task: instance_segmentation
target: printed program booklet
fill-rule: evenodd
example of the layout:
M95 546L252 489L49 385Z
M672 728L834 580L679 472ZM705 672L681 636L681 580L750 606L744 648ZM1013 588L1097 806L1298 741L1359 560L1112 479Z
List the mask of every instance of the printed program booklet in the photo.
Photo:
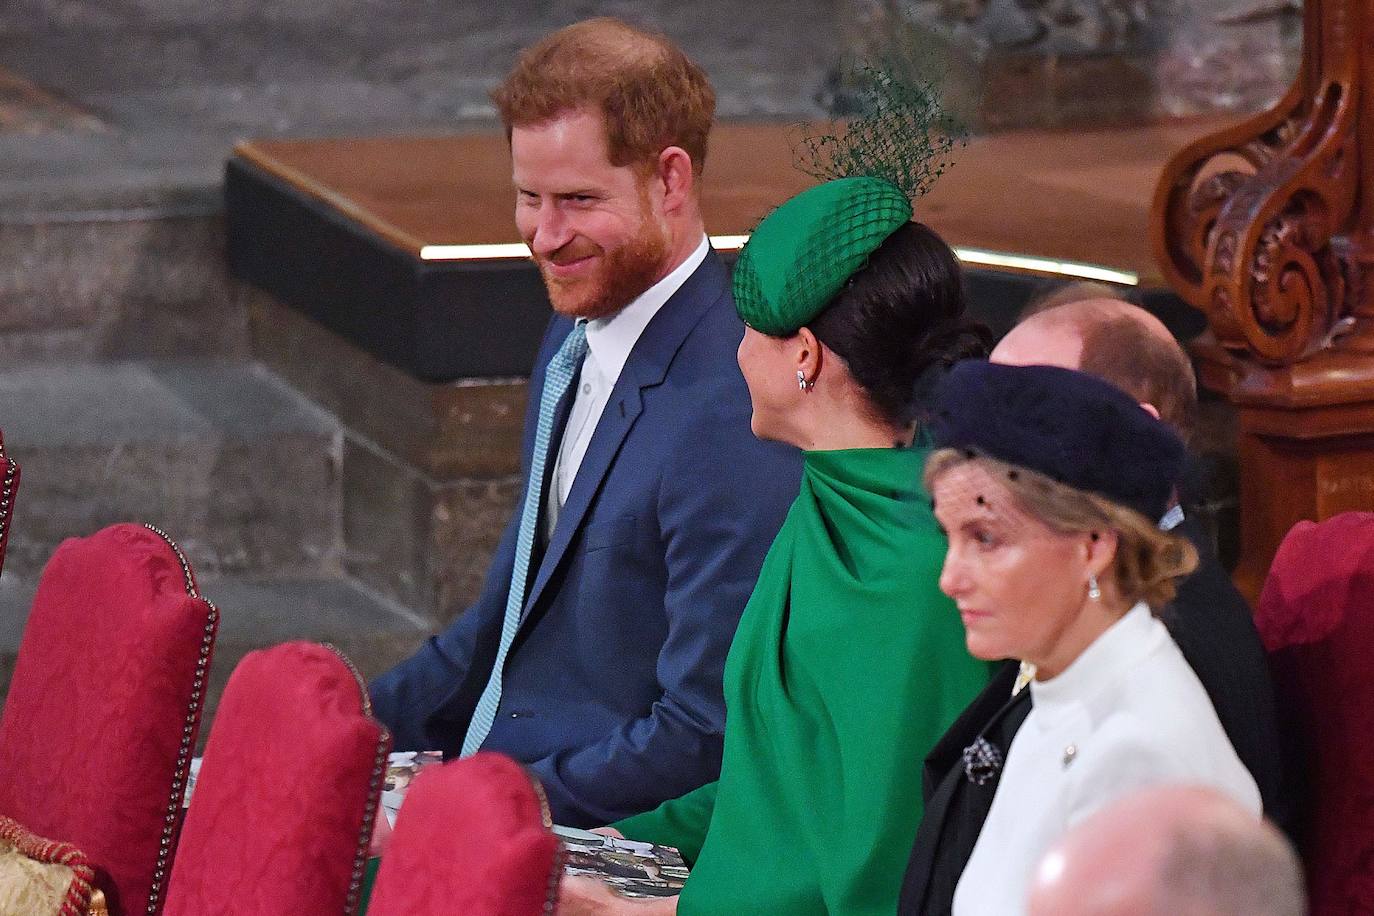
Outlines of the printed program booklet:
M588 831L555 825L553 830L565 846L565 874L591 876L604 881L626 896L639 897L674 896L682 889L689 870L677 849L627 839L610 837ZM411 782L423 768L442 763L442 755L436 751L421 752L399 752L390 754L380 802L392 827Z
M611 837L583 830L555 825L553 829L565 845L565 874L590 876L604 881L622 894L633 897L653 897L676 896L681 890L688 875L688 868L677 849L628 839Z
M588 876L602 880L622 894L632 897L653 897L676 896L684 886L689 870L676 848L608 836L574 828L555 825L553 830L565 847L565 874ZM442 754L437 751L395 752L389 756L379 805L393 828L410 784L423 768L442 764ZM189 806L202 760L196 757L191 763L184 804Z
M422 768L442 763L442 754L438 751L418 752L393 752L389 756L379 801L382 812L386 815L389 825L394 827L397 813L410 783ZM183 800L183 807L189 807L201 766L202 758L192 758L189 769L187 784Z
M442 764L442 753L438 751L408 752L392 752L389 757L380 799L380 805L387 818L389 825L394 828L397 816L409 785L422 769L429 766Z

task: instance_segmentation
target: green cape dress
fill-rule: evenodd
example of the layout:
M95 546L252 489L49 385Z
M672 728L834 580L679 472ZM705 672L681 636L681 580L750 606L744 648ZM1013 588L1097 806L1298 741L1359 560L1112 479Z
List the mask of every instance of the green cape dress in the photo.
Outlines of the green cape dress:
M807 452L801 490L768 554L729 653L723 681L728 713L720 780L615 825L629 838L677 846L694 867L679 900L679 914L893 914L922 808L921 765L928 750L986 683L989 668L967 654L959 615L937 585L946 547L920 482L926 448Z

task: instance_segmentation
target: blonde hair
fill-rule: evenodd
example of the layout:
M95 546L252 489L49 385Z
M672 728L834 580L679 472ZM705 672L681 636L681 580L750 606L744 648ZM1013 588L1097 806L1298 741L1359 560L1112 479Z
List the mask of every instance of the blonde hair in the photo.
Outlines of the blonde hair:
M1119 594L1131 605L1142 600L1157 610L1174 598L1177 580L1196 569L1199 555L1188 539L1159 529L1155 521L1096 493L1082 491L1056 481L1035 471L985 456L947 448L936 451L926 462L924 480L928 493L942 474L967 462L981 467L1003 483L1021 509L1059 534L1085 533L1107 529L1115 532L1119 542L1109 571Z

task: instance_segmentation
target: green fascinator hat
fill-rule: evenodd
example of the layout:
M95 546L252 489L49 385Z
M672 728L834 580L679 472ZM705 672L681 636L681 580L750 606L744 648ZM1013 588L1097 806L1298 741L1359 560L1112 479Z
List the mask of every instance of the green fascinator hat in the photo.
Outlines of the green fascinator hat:
M832 125L832 132L803 137L794 153L799 169L824 181L784 202L759 224L738 257L732 279L738 315L753 329L772 336L788 336L817 317L885 240L913 218L912 201L923 195L948 166L951 147L963 143L964 130L941 106L937 84L894 64L862 65L848 78L853 84L852 112L843 126Z
M811 188L787 200L760 223L740 253L733 276L733 290L738 314L747 325L765 334L782 337L793 333L818 315L881 243L912 218L913 209L905 193L886 179L864 176L832 180Z

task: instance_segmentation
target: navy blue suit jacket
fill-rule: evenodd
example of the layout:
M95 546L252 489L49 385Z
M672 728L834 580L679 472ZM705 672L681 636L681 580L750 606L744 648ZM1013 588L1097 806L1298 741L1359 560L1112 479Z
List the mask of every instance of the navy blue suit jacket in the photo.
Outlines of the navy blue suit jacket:
M529 765L544 785L556 821L580 827L605 824L654 807L719 777L725 713L721 681L726 653L764 557L799 487L801 456L797 449L759 441L750 434L750 401L734 355L744 329L735 311L724 266L713 251L655 316L635 345L608 400L547 547L535 560L521 624L506 662L501 705L484 749L502 751ZM456 755L494 661L508 593L519 521L518 508L497 550L479 599L445 631L370 686L375 714L392 729L397 749L437 749ZM527 477L545 367L572 327L569 319L554 317L541 348L530 386L522 462Z

